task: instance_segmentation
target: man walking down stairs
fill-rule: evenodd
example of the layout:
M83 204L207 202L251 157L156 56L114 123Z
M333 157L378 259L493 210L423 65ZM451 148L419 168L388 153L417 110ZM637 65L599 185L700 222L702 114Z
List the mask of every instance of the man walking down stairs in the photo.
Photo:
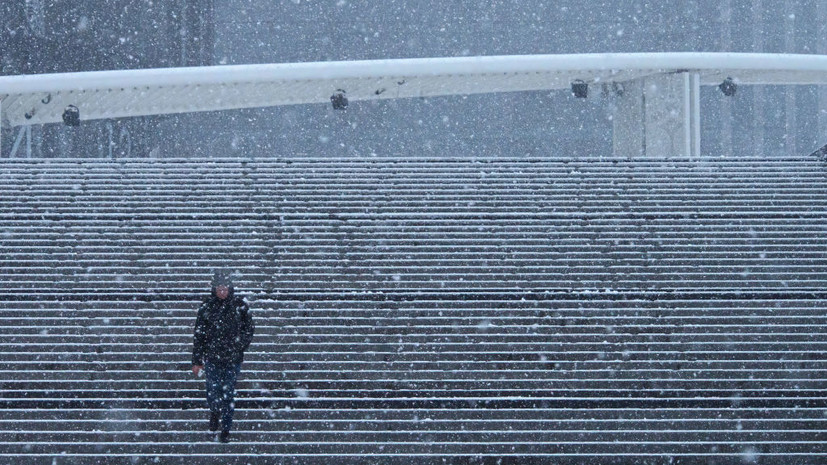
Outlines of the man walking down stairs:
M254 325L247 305L242 297L235 295L230 271L216 271L212 283L212 294L199 308L194 332L193 371L197 376L203 368L206 375L206 394L211 416L209 424L210 431L216 432L221 427L219 442L228 443L233 418L235 389L244 353L249 346L254 332Z

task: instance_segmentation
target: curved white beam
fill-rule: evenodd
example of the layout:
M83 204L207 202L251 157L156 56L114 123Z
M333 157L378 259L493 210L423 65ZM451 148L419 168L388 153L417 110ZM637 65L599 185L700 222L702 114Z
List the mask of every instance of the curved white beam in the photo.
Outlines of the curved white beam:
M652 54L600 54L468 57L228 66L93 72L0 77L0 100L3 110L1 123L11 126L60 122L63 111L68 105L78 106L82 120L313 103L329 103L331 95L343 90L350 101L521 91L567 89L575 79L591 83L620 83L651 75L684 72L698 73L703 85L717 84L732 76L738 84L827 85L827 56L713 53L656 53Z

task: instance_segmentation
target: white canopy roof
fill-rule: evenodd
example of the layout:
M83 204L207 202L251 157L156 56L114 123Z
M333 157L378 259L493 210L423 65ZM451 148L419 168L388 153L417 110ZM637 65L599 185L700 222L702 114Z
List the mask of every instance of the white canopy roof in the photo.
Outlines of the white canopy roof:
M332 95L343 92L350 101L521 91L567 89L576 79L591 83L620 83L649 75L682 72L699 73L702 85L717 85L730 76L739 84L827 85L827 56L712 53L657 53L653 54L598 54L466 57L253 65L113 71L0 77L1 124L11 126L60 122L65 108L71 104L79 108L81 120L316 103L329 103Z

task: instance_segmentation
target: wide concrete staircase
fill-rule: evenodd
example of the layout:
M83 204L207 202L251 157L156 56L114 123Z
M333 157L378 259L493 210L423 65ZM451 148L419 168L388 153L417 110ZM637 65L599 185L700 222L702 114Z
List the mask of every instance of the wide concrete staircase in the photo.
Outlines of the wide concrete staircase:
M0 463L42 464L246 463L657 464L827 464L827 167L814 158L696 161L635 160L337 160L3 161L0 179ZM208 432L202 380L193 377L189 366L195 310L207 292L212 267L228 266L240 272L239 292L247 296L258 328L240 379L233 443L219 445Z

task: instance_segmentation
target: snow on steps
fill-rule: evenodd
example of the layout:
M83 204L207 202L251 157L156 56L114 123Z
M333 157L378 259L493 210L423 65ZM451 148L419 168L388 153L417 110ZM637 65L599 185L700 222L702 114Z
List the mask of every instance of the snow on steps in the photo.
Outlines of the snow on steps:
M185 463L371 463L579 463L592 457L602 463L825 463L827 428L827 337L827 247L827 169L812 159L656 160L302 160L8 161L0 168L0 277L6 298L0 304L0 456L21 463ZM242 274L239 285L254 310L259 328L240 380L235 442L225 446L209 442L200 380L187 375L194 309L220 259L229 259Z

